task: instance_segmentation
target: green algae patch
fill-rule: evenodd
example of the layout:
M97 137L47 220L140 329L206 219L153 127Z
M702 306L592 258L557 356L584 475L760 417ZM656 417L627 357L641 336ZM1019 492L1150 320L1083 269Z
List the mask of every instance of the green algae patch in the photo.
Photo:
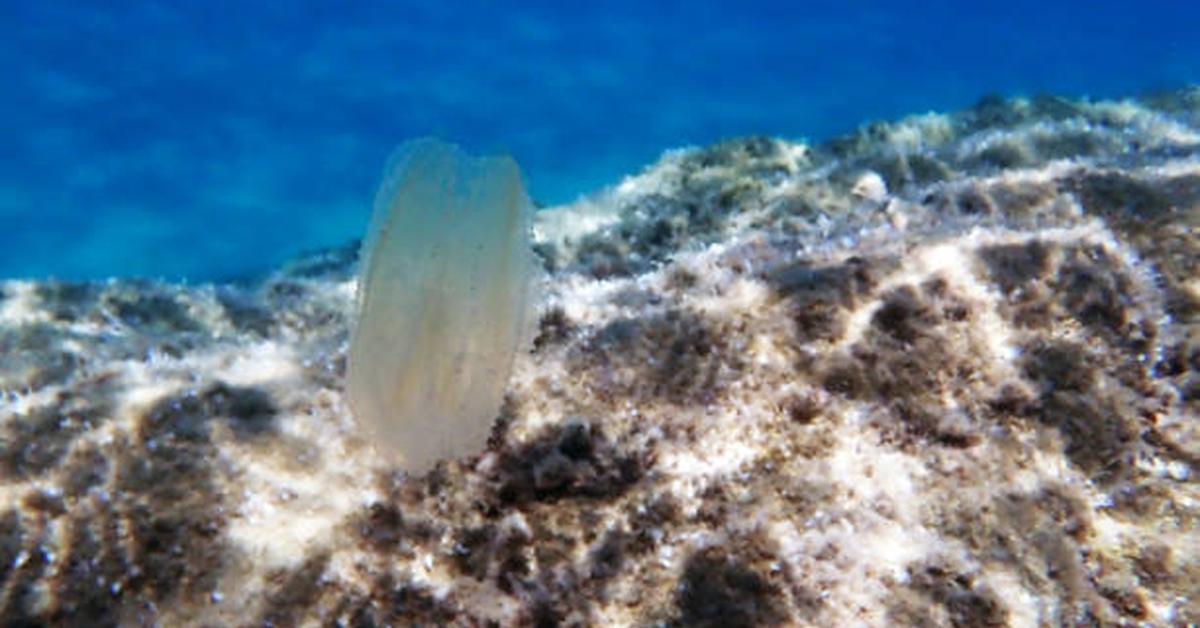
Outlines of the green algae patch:
M439 459L459 457L482 448L500 406L516 353L529 336L533 284L536 268L529 241L532 206L523 187L517 163L506 157L469 157L453 145L424 138L404 144L391 159L376 199L370 229L364 243L358 290L358 315L351 341L347 377L348 402L357 418L374 436L382 451L411 473L423 472Z

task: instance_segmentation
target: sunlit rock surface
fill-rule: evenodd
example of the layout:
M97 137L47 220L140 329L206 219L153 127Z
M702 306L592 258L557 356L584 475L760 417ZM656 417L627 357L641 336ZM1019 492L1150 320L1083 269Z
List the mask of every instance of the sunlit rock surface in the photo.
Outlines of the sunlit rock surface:
M487 449L413 479L388 468L356 425L342 395L356 246L314 254L255 284L194 287L122 280L94 285L7 281L0 291L0 623L216 625L893 625L1184 624L1200 622L1200 423L1200 91L1188 91L1122 102L986 101L970 111L877 124L822 146L754 138L668 153L656 164L588 200L542 212L534 233L548 273L535 349L520 358Z

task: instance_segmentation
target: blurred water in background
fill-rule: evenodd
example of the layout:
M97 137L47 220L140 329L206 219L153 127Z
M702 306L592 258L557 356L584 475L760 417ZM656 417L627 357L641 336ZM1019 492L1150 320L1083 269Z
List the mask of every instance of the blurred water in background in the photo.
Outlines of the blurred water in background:
M93 278L132 275L199 281L240 277L262 272L299 251L342 243L361 234L387 153L407 137L433 134L459 143L472 152L510 152L521 163L536 202L563 203L636 170L669 148L753 133L820 140L873 119L968 106L986 94L1016 95L1049 92L1071 96L1112 97L1200 82L1200 2L749 2L620 0L597 3L531 2L344 2L301 0L293 3L0 0L0 221L0 277Z

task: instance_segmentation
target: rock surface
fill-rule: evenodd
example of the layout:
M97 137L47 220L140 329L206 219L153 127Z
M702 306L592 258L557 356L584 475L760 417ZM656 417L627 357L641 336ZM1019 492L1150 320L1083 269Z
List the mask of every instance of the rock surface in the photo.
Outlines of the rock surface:
M124 280L97 284L7 281L0 290L0 623L216 625L893 625L1184 624L1200 622L1200 164L1200 90L1124 101L986 100L970 111L880 123L819 147L759 137L675 152L599 196L541 213L535 235L547 268L539 336L518 364L486 450L412 478L388 468L355 424L342 395L356 246L314 254L257 283L196 287Z

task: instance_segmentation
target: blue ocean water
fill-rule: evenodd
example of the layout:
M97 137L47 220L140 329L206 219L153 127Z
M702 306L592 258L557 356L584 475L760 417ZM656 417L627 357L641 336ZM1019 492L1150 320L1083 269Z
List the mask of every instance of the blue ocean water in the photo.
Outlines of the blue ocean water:
M437 134L476 152L509 151L522 165L535 200L542 204L564 203L650 163L663 149L752 133L819 140L875 119L968 106L984 95L1055 94L1109 98L1200 82L1200 3L1192 1L825 2L613 1L598 3L532 2L346 2L299 0L293 3L5 0L0 1L0 73L5 77L0 122L0 277L95 278L130 275L199 281L256 274L303 250L342 243L362 234L375 184L390 150L408 137Z

